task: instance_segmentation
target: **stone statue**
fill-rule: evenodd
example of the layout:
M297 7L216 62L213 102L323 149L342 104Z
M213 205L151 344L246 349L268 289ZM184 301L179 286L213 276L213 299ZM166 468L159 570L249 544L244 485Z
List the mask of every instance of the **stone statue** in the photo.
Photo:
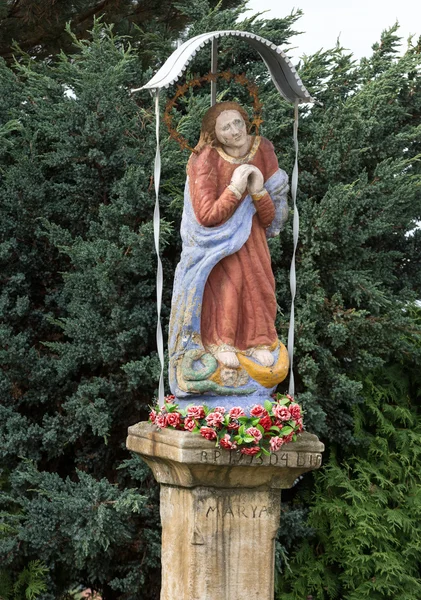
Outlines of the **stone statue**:
M278 383L287 376L288 358L285 347L278 339L275 327L276 310L275 285L267 239L279 234L287 217L288 176L279 167L272 143L265 138L248 134L249 122L247 112L236 102L222 102L211 107L204 116L199 141L188 162L181 232L183 248L174 283L169 339L170 389L181 405L199 401L210 406L250 406L270 395Z

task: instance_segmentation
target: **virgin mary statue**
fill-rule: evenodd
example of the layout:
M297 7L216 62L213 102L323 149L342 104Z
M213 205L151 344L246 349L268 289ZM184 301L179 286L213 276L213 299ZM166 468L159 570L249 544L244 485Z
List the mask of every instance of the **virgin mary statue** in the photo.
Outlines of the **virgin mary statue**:
M279 234L287 217L288 177L279 167L272 143L263 137L248 135L249 121L246 111L236 102L222 102L211 107L203 118L200 139L188 162L181 232L183 248L175 276L169 336L170 384L173 395L190 402L199 395L210 407L226 399L229 405L236 403L236 396L244 399L242 404L247 405L269 394L287 374L288 360L285 348L278 339L275 327L276 308L275 285L267 239Z

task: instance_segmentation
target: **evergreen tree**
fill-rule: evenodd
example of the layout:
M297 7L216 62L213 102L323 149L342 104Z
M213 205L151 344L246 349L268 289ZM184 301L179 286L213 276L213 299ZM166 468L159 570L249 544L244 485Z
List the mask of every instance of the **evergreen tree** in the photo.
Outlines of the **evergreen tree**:
M240 4L241 0L223 0L219 3L215 0L195 2L193 7L187 0L174 1L164 0L158 3L144 0L61 0L53 2L46 0L0 0L0 56L10 61L16 53L15 44L32 56L43 57L50 57L61 51L75 52L70 39L65 32L65 23L71 23L73 32L80 39L87 39L95 19L102 17L107 23L115 23L119 35L130 36L133 45L138 46L143 59L156 61L156 54L162 46L163 39L166 52L170 50L172 41L188 26L200 6L212 6L221 5L226 8Z
M78 584L100 591L104 599L151 599L159 596L159 524L157 487L140 459L127 453L124 444L127 426L145 417L155 392L159 369L155 346L155 268L152 223L153 202L154 115L148 93L130 96L128 89L142 85L152 74L138 56L153 57L153 40L145 37L143 47L132 47L109 27L96 22L89 42L73 34L74 52L43 62L23 55L16 66L0 65L0 170L1 275L0 318L0 425L1 509L5 526L0 537L0 562L14 582L31 560L41 559L48 568L48 590L41 598L66 598ZM345 452L355 447L357 433L375 457L371 429L380 427L369 391L370 374L392 362L405 365L405 375L419 368L419 324L410 308L420 293L420 232L409 233L421 217L419 142L420 115L419 46L410 46L402 57L397 57L397 29L390 29L370 57L358 64L339 47L304 59L299 71L306 85L323 104L301 109L300 188L301 237L298 258L296 397L305 406L307 427L325 440L336 458L321 476L316 500L309 501L310 476L285 496L286 502L279 557L296 556L288 588L279 588L280 598L300 598L300 536L312 533L305 521L306 506L311 505L310 526L325 480L332 473L338 490L352 464ZM266 69L255 53L237 39L220 42L220 68L245 73L258 82L266 122L261 132L274 142L281 167L292 172L292 107L280 98L268 79ZM162 250L165 277L163 319L167 328L173 272L178 259L182 192L188 155L162 132ZM204 1L188 9L189 36L216 29L246 29L285 46L300 13L273 20L245 16L243 8L213 9ZM280 238L270 241L280 309L276 327L285 341L289 312L288 272L292 246L290 223ZM185 96L174 116L179 128L192 144L197 140L201 117L209 104L209 90L200 88ZM349 576L348 557L337 559L332 576L328 562L338 537L333 538L322 567L338 591ZM236 98L247 106L251 103L244 88L218 86L219 98ZM413 388L400 396L410 423L417 423ZM414 560L401 561L394 571L401 580L414 578ZM209 70L209 53L196 56L189 73L203 74ZM364 564L353 562L351 590L365 582ZM403 454L402 440L392 437L381 446ZM361 426L366 395L373 417ZM395 475L409 493L403 471ZM389 421L402 424L402 415L397 412ZM306 547L309 556L315 547L310 537ZM411 520L419 514L415 497ZM381 473L382 483L389 473L387 464ZM167 37L159 46L162 58ZM399 553L401 540L392 548Z

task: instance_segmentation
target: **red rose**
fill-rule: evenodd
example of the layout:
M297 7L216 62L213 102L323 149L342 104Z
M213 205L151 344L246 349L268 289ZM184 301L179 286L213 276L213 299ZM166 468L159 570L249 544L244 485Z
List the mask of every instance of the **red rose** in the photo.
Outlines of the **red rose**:
M291 419L291 413L285 406L277 404L273 406L273 412L276 417L280 420L283 421L287 421Z
M155 423L157 414L155 410L153 409L152 409L149 415L149 420L153 423Z
M242 416L245 416L244 410L240 407L234 407L230 409L229 414L232 419L237 419Z
M246 433L254 438L256 444L258 444L259 441L262 437L262 433L255 427L251 427L246 430Z
M169 404L173 403L175 399L175 395L169 395L165 397L165 401L168 405Z
M179 425L181 421L181 417L180 413L176 412L172 412L167 415L167 426L175 427L179 426Z
M240 426L240 424L238 421L234 420L235 421L230 421L227 426L228 429L234 431L238 430Z
M253 455L257 454L260 450L260 448L255 446L256 447L252 447L248 448L246 447L241 449L241 453L244 454L249 455Z
M156 418L155 423L158 428L165 428L167 425L167 415L163 414L160 413Z
M185 430L192 432L192 431L196 426L196 421L192 418L190 417L186 417L184 421L184 426Z
M200 434L204 437L209 440L213 440L216 439L217 435L215 431L211 428L206 426L202 426L200 429Z
M250 411L250 415L256 417L264 417L268 415L268 412L263 406L259 405L254 405Z
M236 443L231 441L229 434L225 434L223 438L220 439L219 443L222 448L230 450L233 450L237 448L237 444Z
M205 416L205 414L203 406L198 406L192 405L187 408L187 415L190 417L197 419L203 419Z
M284 436L283 441L284 439L284 444L291 442L293 438L294 434L294 432L292 432L286 436Z
M295 403L294 403L289 406L289 411L291 414L293 419L297 420L298 419L301 417L301 409L299 405Z
M272 420L270 416L268 415L260 419L259 424L263 427L265 431L269 431L272 425Z
M213 412L219 412L217 413L225 414L226 410L224 407L215 407L213 410Z

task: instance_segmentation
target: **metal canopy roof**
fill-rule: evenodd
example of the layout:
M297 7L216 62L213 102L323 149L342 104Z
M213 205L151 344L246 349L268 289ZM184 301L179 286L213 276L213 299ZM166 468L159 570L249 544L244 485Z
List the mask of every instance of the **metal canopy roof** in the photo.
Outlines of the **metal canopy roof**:
M231 36L239 38L246 42L259 53L266 65L276 88L286 100L293 103L297 100L301 102L315 102L306 89L292 63L281 49L265 38L248 32L232 30L204 33L188 40L175 50L159 70L146 85L131 91L134 92L143 89L153 89L157 90L168 87L180 78L198 51L208 43L219 38Z

